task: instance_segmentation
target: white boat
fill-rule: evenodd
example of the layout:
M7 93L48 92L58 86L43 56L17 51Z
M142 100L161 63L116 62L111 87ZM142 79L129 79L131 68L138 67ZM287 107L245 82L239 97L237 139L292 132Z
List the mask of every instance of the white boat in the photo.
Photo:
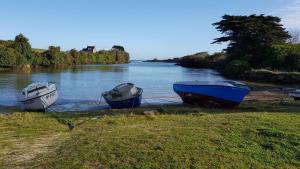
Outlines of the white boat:
M21 108L25 110L41 110L43 111L56 102L58 98L58 94L57 89L55 84L49 83L44 83L38 82L40 83L34 83L29 85L25 88L23 89L21 95L20 93L19 101L21 104Z
M296 100L300 100L300 89L298 89L294 91L289 93L289 96L294 98Z

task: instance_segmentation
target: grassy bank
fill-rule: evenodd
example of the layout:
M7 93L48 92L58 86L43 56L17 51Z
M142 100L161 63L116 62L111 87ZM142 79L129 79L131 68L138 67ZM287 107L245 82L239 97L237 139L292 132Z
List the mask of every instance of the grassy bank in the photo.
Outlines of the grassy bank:
M178 65L189 68L209 69L213 69L219 72L223 76L230 79L245 80L254 82L267 83L287 85L291 85L300 84L300 73L296 70L292 71L287 68L290 66L285 66L286 69L271 69L270 71L270 67L266 67L263 69L251 66L249 63L243 60L236 60L230 61L225 53L217 53L210 55L206 52L201 52L195 54L182 57L178 61ZM283 64L288 65L290 64Z
M174 106L143 108L132 110L111 110L77 113L55 113L51 114L39 113L15 113L7 115L0 115L0 148L0 166L7 168L21 167L28 168L151 168L263 168L281 167L286 168L300 168L300 103L289 101L283 103L279 101L265 101L257 102L248 100L240 108L232 110L208 109L194 107ZM69 120L75 123L75 127L71 132L65 123ZM151 113L145 113L145 110L156 110Z
M247 71L241 75L241 78L247 80L249 80L259 82L264 82L280 84L300 84L300 72L287 72L273 71L262 69L258 70L253 70Z

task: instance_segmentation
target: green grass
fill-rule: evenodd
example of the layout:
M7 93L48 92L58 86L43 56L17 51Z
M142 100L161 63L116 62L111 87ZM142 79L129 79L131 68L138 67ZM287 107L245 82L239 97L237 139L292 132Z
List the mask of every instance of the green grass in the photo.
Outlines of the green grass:
M126 110L112 110L76 113L56 113L52 114L38 113L15 113L7 115L0 115L0 165L4 168L14 168L18 167L31 168L163 168L300 168L300 114L299 102L274 105L274 103L248 103L234 110L207 109L192 107L161 107L136 109L132 111ZM69 119L77 125L71 132L65 123ZM142 114L146 110L156 110L156 114Z

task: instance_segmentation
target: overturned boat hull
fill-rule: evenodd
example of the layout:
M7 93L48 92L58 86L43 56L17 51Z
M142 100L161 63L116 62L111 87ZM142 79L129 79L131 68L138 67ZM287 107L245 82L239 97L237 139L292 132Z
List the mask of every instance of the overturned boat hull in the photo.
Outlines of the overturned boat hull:
M173 85L174 91L182 98L183 102L188 104L197 105L207 106L216 104L216 106L220 106L226 108L230 108L238 106L242 102L244 98L249 92L249 88L241 83L236 82L232 81L207 82L200 82L197 81L193 82L178 82Z

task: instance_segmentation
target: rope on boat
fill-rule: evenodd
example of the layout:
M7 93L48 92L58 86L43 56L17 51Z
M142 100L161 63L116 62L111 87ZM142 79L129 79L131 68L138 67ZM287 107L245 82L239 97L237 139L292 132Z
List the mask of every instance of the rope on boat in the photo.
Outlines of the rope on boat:
M100 105L101 105L103 95L102 97L102 93L100 97L100 98L97 104Z

